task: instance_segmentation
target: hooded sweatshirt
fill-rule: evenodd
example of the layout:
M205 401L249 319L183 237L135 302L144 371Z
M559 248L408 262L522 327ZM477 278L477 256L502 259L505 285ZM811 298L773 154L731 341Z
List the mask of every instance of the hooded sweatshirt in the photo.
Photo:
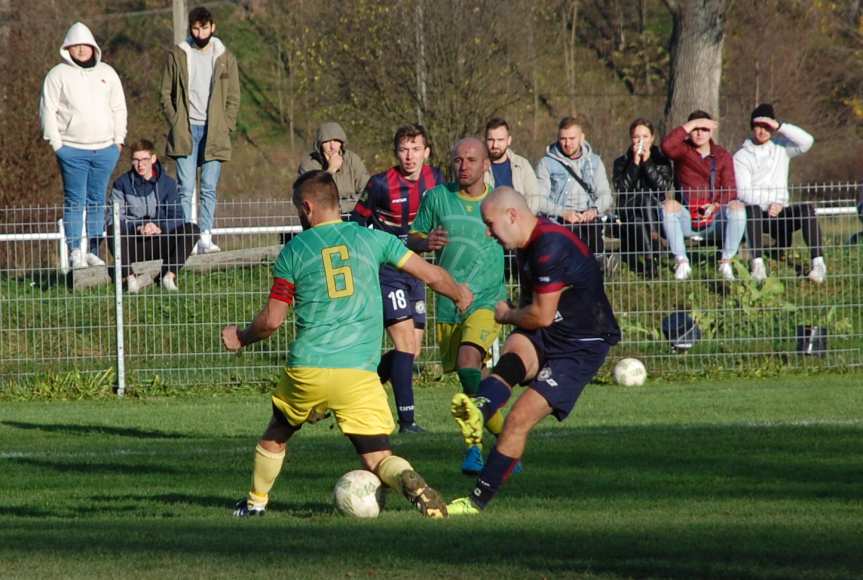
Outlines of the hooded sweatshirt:
M589 143L585 140L581 145L581 154L576 160L564 155L557 142L548 146L544 157L539 161L536 172L540 194L538 200L530 206L536 212L552 216L561 216L563 212L571 210L581 212L594 208L600 215L607 212L613 205L611 190L603 163L599 155L593 153ZM579 179L590 187L591 191L586 191Z
M63 62L52 68L45 78L40 101L40 116L44 139L49 142L55 151L65 145L80 149L96 150L124 142L127 128L127 109L121 82L115 70L109 65L101 62L101 51L88 27L78 21L70 27L59 51ZM68 47L79 44L93 46L96 65L90 68L81 67L70 55Z
M325 122L317 130L314 150L306 155L301 161L298 171L299 175L315 170L326 170L328 164L321 151L322 144L327 141L336 140L342 142L343 164L333 176L338 189L340 198L344 201L355 200L364 189L369 179L369 174L361 158L347 148L348 141L343 129L337 122ZM352 203L347 211L353 208Z
M786 207L789 203L788 178L790 159L808 151L814 143L814 138L806 131L789 123L783 123L772 138L762 145L756 145L751 139L747 139L733 157L738 198L748 205L757 205L766 211L771 203L779 203Z

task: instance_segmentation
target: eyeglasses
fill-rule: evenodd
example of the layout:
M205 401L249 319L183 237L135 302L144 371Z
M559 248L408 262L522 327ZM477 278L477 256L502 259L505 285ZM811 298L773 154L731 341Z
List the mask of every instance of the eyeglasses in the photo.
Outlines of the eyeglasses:
M140 164L151 163L152 161L152 157L147 156L149 157L141 158L132 158L131 161L134 164Z

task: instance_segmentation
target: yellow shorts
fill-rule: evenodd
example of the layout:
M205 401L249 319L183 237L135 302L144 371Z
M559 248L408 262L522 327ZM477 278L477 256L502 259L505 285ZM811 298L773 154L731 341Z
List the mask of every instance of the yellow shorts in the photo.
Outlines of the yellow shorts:
M477 309L466 320L460 323L436 323L436 334L444 372L454 372L457 368L457 359L459 347L463 343L471 343L479 346L484 350L486 362L490 357L491 348L499 334L500 326L494 319L494 311L487 309Z
M309 420L311 414L319 416L328 411L332 412L341 431L347 435L389 435L395 427L385 391L376 372L357 369L325 368L284 368L282 377L272 398L273 403L284 415L291 425L300 426Z

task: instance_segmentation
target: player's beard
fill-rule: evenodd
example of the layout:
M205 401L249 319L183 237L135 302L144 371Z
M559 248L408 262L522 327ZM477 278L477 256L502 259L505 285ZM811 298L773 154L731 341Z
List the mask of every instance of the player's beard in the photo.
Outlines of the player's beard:
M299 217L303 230L308 230L312 228L312 226L306 215L305 215L301 212L299 212Z
M498 162L501 159L505 156L506 152L506 150L504 150L500 152L492 151L489 152L490 156L490 160L494 163Z

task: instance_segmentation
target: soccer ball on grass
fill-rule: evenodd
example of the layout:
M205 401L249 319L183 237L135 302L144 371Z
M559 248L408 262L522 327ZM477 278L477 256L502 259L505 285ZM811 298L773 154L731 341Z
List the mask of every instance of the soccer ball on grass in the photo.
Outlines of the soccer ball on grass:
M639 386L643 385L647 377L647 372L645 366L640 360L633 358L623 358L614 366L614 378L617 384L624 386Z
M385 487L376 475L366 470L353 470L343 475L336 483L333 494L333 499L336 509L344 515L361 518L376 518L383 509L385 501Z

